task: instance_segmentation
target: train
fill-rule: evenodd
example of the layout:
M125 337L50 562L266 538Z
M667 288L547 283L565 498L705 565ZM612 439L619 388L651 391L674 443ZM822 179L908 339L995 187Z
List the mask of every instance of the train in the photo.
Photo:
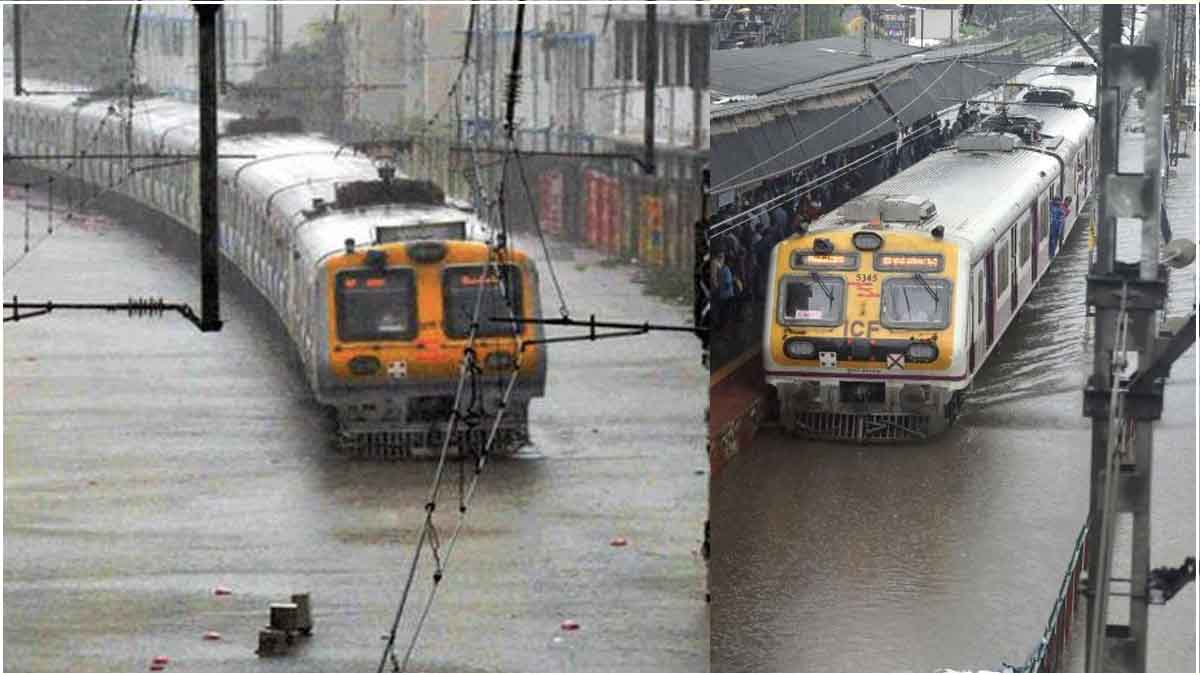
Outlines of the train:
M490 243L498 235L468 207L449 201L437 185L405 176L387 159L360 154L321 135L304 132L297 119L241 115L223 110L218 112L220 253L272 307L293 343L315 400L337 413L336 444L345 450L406 457L440 450L451 414L477 300L482 309L473 347L475 384L465 394L477 421L505 409L492 452L510 454L528 441L528 411L531 400L544 396L547 365L542 329L537 323L488 320L500 317L540 317L542 313L536 262L522 250L504 246L498 260ZM197 156L199 145L199 108L193 103L157 96L136 97L132 115L122 116L116 96L67 94L6 95L3 104L5 154L93 155L105 158L29 161L27 167L54 174L70 169L68 177L117 193L199 234L199 164L193 161L169 161L169 156ZM61 92L62 84L28 81L27 88ZM167 157L140 161L119 157L130 153ZM515 368L518 375L507 400L503 388ZM485 424L472 429L476 441L489 428Z
M1098 154L1094 120L1097 72L1092 61L1066 57L1028 77L1005 104L928 157L816 220L808 230L779 242L771 253L762 353L766 381L776 390L782 427L802 437L867 443L913 441L937 436L954 424L974 379L1078 222L1079 212L1096 185Z

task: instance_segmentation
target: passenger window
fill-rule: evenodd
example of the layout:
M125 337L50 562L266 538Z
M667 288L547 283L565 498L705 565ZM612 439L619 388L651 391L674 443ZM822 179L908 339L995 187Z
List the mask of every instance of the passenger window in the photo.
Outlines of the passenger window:
M997 297L1007 291L1009 284L1009 265L1010 257L1008 244L1004 243L1000 247L997 252L996 268L997 272Z
M982 323L984 318L984 299L985 277L981 269L976 275L976 324Z
M1049 201L1044 194L1041 199L1039 208L1041 228L1040 233L1040 238L1044 241L1048 239L1049 229L1049 214L1048 205Z
M1029 260L1031 251L1031 222L1027 216L1021 224L1020 235L1020 263L1023 267Z

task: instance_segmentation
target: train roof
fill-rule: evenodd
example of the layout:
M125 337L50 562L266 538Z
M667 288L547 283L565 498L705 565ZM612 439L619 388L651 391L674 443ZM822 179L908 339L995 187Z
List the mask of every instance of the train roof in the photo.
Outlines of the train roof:
M345 238L353 238L360 244L376 242L379 227L416 227L435 224L461 223L465 240L484 241L491 235L486 225L467 209L445 200L439 191L397 174L392 180L399 203L338 203L338 185L380 183L381 174L374 161L319 134L274 132L227 135L230 121L248 119L240 114L218 110L219 153L223 155L251 155L255 157L219 159L218 172L221 180L251 194L296 231L296 241L303 255L315 261L343 247ZM199 106L167 97L137 97L134 106L134 132L146 145L167 153L194 153L199 143ZM112 97L89 97L75 92L20 97L20 104L65 113L77 110L79 117L98 124L119 101ZM62 91L70 87L56 82L26 80L27 90ZM5 93L6 105L16 102L10 92Z
M967 133L959 138L960 148L940 150L816 221L813 232L868 225L869 219L860 217L863 212L880 212L876 205L885 199L902 210L913 211L928 199L937 210L931 217L915 222L888 222L885 214L883 225L894 230L930 232L941 225L947 239L970 249L972 259L987 249L1007 224L1012 222L1042 190L1057 178L1059 164L1048 152L1064 158L1088 139L1094 124L1091 116L1096 96L1096 73L1090 61L1076 57L1060 58L1054 67L1037 69L1021 82L1028 86L1017 93L1018 100L1032 90L1056 90L1070 95L1069 106L1013 102L1003 108L1008 119L1031 118L1040 124L1040 138L1023 140L1005 133ZM1016 149L982 150L987 147Z
M930 233L935 227L942 226L946 239L970 250L972 260L987 249L1007 224L1012 222L1037 194L1053 181L1058 167L1055 158L1030 150L976 152L943 149L822 217L815 223L812 232L867 226L868 220L846 217L862 204L887 198L906 199L912 202L931 201L937 210L932 217L913 224L883 220L885 230Z

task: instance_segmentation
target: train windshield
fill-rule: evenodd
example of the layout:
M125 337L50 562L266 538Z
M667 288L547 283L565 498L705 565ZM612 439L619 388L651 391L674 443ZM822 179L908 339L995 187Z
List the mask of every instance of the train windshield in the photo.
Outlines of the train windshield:
M780 311L779 322L785 325L806 325L833 326L841 323L844 300L845 283L841 277L821 274L813 272L803 276L786 276L781 287Z
M337 276L337 319L339 340L347 341L376 341L407 340L415 338L417 330L415 275L412 269L389 269L384 271L362 270L342 271Z
M482 290L478 337L512 336L512 323L505 321L488 321L492 317L522 316L522 289L520 269L514 265L454 267L444 270L443 278L445 334L453 338L469 338L474 311Z
M882 290L881 324L889 328L909 329L945 329L950 323L951 283L945 279L926 277L920 274L916 274L911 277L889 279L884 282Z

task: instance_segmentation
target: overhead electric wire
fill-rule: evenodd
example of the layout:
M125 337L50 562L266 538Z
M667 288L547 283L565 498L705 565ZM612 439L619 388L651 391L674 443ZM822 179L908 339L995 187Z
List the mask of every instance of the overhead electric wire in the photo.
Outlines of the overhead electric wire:
M849 161L845 164L819 176L804 184L790 189L747 210L729 217L709 226L709 239L715 239L753 220L758 212L795 197L802 196L822 187L849 172L894 151L896 146L891 142L860 157ZM916 132L901 139L901 147L933 132L933 128L927 126ZM728 223L734 223L725 227Z
M552 260L547 242L538 215L533 207L534 203L531 190L527 178L521 154L514 143L513 154L517 164L518 172L524 191L529 202L533 221L540 243L560 305L559 310L564 319L569 317L569 309Z
M513 369L486 439L476 458L473 476L465 494L460 490L459 520L446 544L445 555L439 555L441 547L433 519L442 482L450 444L454 439L460 423L468 417L459 411L465 386L469 379L474 387L481 372L476 363L474 346L477 340L484 294L488 285L481 282L476 298L467 343L464 347L454 402L425 509L426 515L405 583L400 602L378 668L380 673L390 658L396 671L406 669L463 525L492 445L495 441L511 394L519 375L524 350L511 300L507 296L508 289L505 256L506 242L489 241L489 259L487 264L496 274L499 285L512 319L513 340L515 344ZM428 541L436 562L433 582L401 663L397 661L395 653L396 636L413 584L422 550ZM460 437L459 450L464 454L471 441L472 424L468 423L468 429ZM476 181L481 183L480 171L476 161L474 174ZM482 199L482 186L472 186L475 193ZM481 201L477 201L477 210L482 207ZM481 269L481 277L487 273Z
M50 174L44 181L23 183L26 189L25 196L28 206L29 188L44 185L49 187L47 216L48 222L47 232L31 246L28 243L28 231L26 235L26 245L22 254L16 258L3 269L5 273L13 269L29 255L34 250L53 234L53 183L56 177ZM117 113L111 106L106 115L102 118L88 143L88 148L80 152L79 157L72 159L62 170L62 174L69 174L72 167L94 147L108 120ZM90 199L68 208L66 219L72 220L75 212L91 201Z

